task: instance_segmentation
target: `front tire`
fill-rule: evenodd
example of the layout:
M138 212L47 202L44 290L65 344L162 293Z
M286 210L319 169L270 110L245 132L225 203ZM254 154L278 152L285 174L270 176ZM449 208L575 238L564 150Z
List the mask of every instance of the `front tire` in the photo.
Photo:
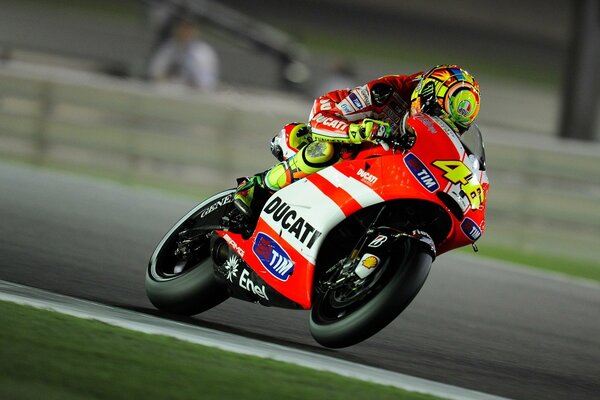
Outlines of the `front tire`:
M311 334L318 343L324 346L332 348L340 348L350 346L365 340L381 330L399 315L410 303L421 289L429 273L433 258L429 251L413 240L407 240L402 251L389 254L388 258L378 268L383 269L373 278L378 281L369 283L370 287L366 293L360 295L352 294L345 288L332 289L318 296L313 307L309 325Z
M181 232L192 229L202 232L202 227L218 225L222 217L226 213L233 198L234 190L227 190L211 197L198 205L176 223L157 246L149 262L145 282L146 294L153 305L161 311L183 315L194 315L207 310L221 303L229 297L225 289L215 278L210 248L210 236L199 235L193 240L194 251L187 257L183 258L176 253Z

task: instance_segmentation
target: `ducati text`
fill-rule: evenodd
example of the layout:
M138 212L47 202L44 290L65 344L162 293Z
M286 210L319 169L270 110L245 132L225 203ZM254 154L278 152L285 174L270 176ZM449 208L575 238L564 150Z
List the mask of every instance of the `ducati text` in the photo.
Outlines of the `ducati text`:
M322 234L321 232L317 230L301 216L288 204L278 197L274 197L264 209L265 214L270 214L275 222L279 223L282 228L291 234L295 236L295 238L310 249Z

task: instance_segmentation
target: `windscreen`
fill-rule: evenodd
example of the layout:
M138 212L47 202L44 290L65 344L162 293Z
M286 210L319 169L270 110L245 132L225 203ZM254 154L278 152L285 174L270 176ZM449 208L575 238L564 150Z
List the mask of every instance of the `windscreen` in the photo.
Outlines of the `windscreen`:
M485 170L486 168L485 152L484 145L482 137L480 130L476 124L472 124L467 131L462 134L460 138L461 141L469 153L476 157L480 164L480 170Z

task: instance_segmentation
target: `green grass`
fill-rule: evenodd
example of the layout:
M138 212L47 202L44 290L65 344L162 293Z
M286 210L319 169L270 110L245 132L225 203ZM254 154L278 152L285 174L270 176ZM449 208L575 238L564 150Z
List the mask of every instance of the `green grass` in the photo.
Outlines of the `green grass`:
M480 245L477 256L481 256L510 262L524 266L546 271L559 273L576 277L588 279L600 282L600 263L572 258L562 257L554 255L546 255L539 252L529 251L506 246L490 244L488 241L485 245ZM472 253L471 247L461 249L462 252L467 252Z
M350 379L336 375L269 360L226 352L177 340L168 337L143 334L115 327L96 321L84 320L60 314L0 301L0 398L5 399L186 399L349 399L436 399L431 396L411 393L394 388Z

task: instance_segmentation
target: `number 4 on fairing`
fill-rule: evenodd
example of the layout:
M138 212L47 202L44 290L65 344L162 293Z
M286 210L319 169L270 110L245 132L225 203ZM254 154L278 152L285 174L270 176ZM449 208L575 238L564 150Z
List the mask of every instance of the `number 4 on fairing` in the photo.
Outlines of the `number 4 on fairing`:
M445 172L444 176L446 179L454 184L459 184L462 191L466 194L473 209L477 209L484 203L485 199L484 191L482 186L473 173L462 161L454 160L439 160L431 163Z

